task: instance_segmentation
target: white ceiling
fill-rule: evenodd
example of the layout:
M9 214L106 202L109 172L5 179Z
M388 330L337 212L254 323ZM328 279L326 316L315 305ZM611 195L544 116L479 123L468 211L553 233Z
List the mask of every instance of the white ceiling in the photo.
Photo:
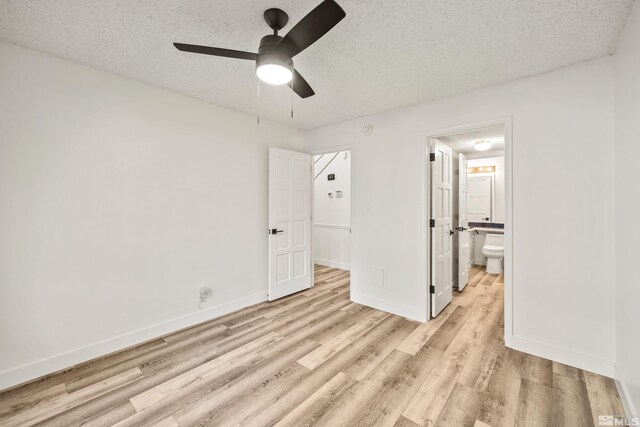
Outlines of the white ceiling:
M338 0L348 15L330 33L294 59L296 66L316 91L316 95L305 100L295 99L295 119L290 119L290 91L284 87L262 87L262 115L280 122L306 129L439 98L493 84L540 73L612 53L635 0ZM260 38L270 32L261 14L268 7L280 7L290 15L290 22L283 34L321 0L0 0L0 39L156 85L233 109L254 114L258 111L257 83L252 62L182 53L170 44L175 41L256 52Z
M484 128L466 132L459 133L438 137L437 139L449 146L459 153L466 154L478 154L482 153L472 148L477 141L484 140L489 140L492 145L489 151L492 152L505 150L504 130L504 126L499 126Z

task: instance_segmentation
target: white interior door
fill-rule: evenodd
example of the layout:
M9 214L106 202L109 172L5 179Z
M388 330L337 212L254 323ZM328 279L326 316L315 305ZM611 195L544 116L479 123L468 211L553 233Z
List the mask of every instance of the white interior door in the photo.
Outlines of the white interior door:
M452 165L451 148L436 140L433 145L431 167L432 188L431 197L431 252L432 256L431 269L431 304L432 316L434 317L452 301L452 208Z
M310 253L311 207L311 155L271 147L269 151L269 288L268 300L273 300L311 287L312 281Z
M469 274L470 252L470 238L468 230L468 209L467 205L468 197L468 161L464 154L459 154L459 184L458 205L459 209L458 236L458 290L462 291L468 282Z
M478 176L468 178L468 220L471 222L491 222L492 190L492 176Z

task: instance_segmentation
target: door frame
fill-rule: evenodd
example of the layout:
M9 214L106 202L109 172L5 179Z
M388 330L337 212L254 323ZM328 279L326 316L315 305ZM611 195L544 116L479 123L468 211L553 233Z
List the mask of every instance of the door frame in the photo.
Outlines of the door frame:
M513 294L514 290L513 271L513 159L512 115L445 128L441 128L427 131L421 144L422 166L421 182L422 218L422 255L423 297L428 309L431 305L431 297L429 291L430 277L431 273L430 236L431 231L429 224L431 207L430 194L431 189L429 153L431 152L431 140L440 136L500 125L504 126L505 140L505 226L504 233L505 239L504 262L504 338L506 346L511 347L513 334ZM429 309L427 311L427 321L431 318Z
M350 222L351 246L350 250L351 254L350 281L352 285L353 282L353 270L355 249L354 214L354 169L353 144L345 144L343 145L331 146L309 151L308 154L312 155L312 163L310 172L311 178L311 255L310 266L312 274L312 288L315 284L314 263L315 256L314 252L315 226L315 182L313 157L317 155L334 153L344 151L350 152L350 168L351 172L350 181ZM351 299L352 286L349 289Z

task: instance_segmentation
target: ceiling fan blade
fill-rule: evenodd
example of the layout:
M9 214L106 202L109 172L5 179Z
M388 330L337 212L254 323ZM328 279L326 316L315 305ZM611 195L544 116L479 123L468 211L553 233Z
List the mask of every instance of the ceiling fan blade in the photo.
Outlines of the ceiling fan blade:
M294 69L293 77L289 85L296 94L302 98L306 98L314 95L315 93L311 87L305 79Z
M257 54L249 52L226 49L220 48L196 45L187 44L179 43L173 43L176 48L181 51L201 54L218 56L241 59L252 60L257 60Z
M325 0L298 22L283 38L277 46L279 50L292 57L304 50L318 40L342 20L346 15L343 9L333 0Z

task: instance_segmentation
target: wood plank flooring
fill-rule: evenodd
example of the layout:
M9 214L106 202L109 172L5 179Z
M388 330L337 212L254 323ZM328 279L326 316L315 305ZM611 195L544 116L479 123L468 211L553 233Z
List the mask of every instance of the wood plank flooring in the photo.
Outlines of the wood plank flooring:
M503 278L475 267L471 272L469 284L462 293L455 292L454 300L436 319L424 324L349 302L349 272L316 266L316 287L274 302L263 303L117 353L82 364L0 393L0 426L42 426L203 426L207 425L290 426L556 426L560 427L597 425L598 415L624 415L613 380L506 348L503 342Z

